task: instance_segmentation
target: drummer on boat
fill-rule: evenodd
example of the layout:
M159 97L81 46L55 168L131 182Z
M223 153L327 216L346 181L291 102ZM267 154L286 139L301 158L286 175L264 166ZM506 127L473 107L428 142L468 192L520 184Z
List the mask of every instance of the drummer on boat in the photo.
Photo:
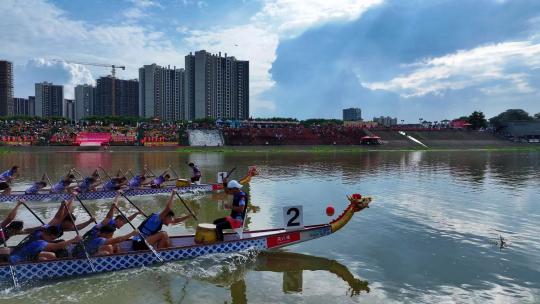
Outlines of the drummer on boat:
M172 205L176 194L176 190L172 190L166 206L160 213L154 213L141 223L138 229L141 235L136 235L133 239L132 246L133 250L145 250L149 249L142 237L144 237L149 245L157 249L166 248L170 247L171 245L170 239L167 232L161 230L163 225L177 224L185 220L190 217L190 215L178 217L175 217L175 214L172 209Z
M227 183L228 194L229 193L233 195L233 200L232 205L226 207L231 207L231 212L229 216L222 218L217 219L213 222L216 226L216 233L218 241L224 241L223 229L235 229L243 227L243 223L245 215L246 206L248 205L248 197L246 193L241 190L243 186L235 180L232 180Z
M2 191L1 195L9 195L11 192L11 187L10 185L15 175L17 174L18 170L18 166L13 166L13 167L5 171L0 174L0 191Z

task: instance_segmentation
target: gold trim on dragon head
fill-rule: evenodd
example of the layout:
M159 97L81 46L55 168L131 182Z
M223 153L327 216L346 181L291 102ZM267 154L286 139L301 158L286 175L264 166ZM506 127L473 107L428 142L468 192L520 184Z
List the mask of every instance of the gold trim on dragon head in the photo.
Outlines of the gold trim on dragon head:
M359 194L354 194L351 196L347 196L347 197L350 202L352 211L357 212L369 207L369 205L372 201L372 197L363 197Z

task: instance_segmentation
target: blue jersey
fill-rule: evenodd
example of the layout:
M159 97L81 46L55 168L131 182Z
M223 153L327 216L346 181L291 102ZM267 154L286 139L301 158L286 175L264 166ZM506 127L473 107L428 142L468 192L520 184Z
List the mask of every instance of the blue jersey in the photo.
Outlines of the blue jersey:
M25 190L25 194L29 195L34 194L38 194L38 193L41 188L38 182L34 182L32 186Z
M193 166L192 171L193 169L193 174L195 177L199 177L201 176L201 172L199 168L197 166Z
M63 180L55 184L51 187L51 192L54 193L63 193L65 191L66 187L66 186Z
M117 190L118 184L114 179L110 180L104 184L103 189L105 191L113 191Z
M80 183L79 187L79 191L83 192L87 192L91 189L90 188L95 181L95 178L91 177L85 177L81 183Z
M159 176L153 180L152 184L155 185L159 186L163 183L165 182L165 178L162 174L161 176Z
M154 213L151 215L144 221L141 224L138 228L139 231L145 238L154 234L155 234L161 230L162 228L163 223L159 215L159 213ZM133 239L133 240L140 241L141 239L139 235L136 235Z
M75 257L85 257L86 254L85 251L90 255L94 255L99 252L99 247L104 246L107 240L108 239L101 237L99 237L95 236L97 237L84 239L82 243L78 243L74 248L71 254ZM84 248L83 246L82 244L84 244Z
M130 179L130 180L128 184L130 188L135 188L140 187L143 181L143 176L141 175L137 175Z
M5 181L6 181L14 175L14 171L11 169L5 171L0 174L0 180Z
M19 246L17 246L11 254L9 258L11 263L16 263L20 262L27 261L37 260L41 252L45 250L45 249L48 244L46 241L39 239L28 238L26 242L25 242Z
M233 207L235 207L242 206L244 211L242 212L238 212L234 210L231 210L231 217L238 220L243 221L245 212L245 207L247 206L248 200L247 194L242 191L238 191L240 192L235 193L233 197Z

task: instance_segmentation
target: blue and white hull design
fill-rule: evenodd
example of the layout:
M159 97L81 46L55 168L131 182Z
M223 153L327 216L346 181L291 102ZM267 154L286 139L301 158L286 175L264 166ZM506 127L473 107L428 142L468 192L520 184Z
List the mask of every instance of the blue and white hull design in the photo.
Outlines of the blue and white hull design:
M158 188L146 188L127 190L124 191L125 195L130 196L138 196L162 194L167 194L171 192L171 190L176 189L179 193L198 192L211 192L217 189L216 185L212 184L202 184L200 185L193 185L186 187L178 187L174 186ZM43 194L28 195L22 194L0 195L0 202L15 202L19 200L24 200L29 202L48 201L60 201L64 199L68 199L72 196L66 193L62 194L43 193ZM79 198L83 200L91 200L108 199L113 198L117 195L117 191L92 191L78 194Z
M173 247L156 251L165 262L179 261L216 253L228 253L241 251L249 249L263 250L283 247L321 237L331 233L331 225L325 224L306 227L300 230L290 231L278 229L244 232L242 239L235 233L226 234L224 242L206 245L199 245L194 243L194 235L171 237ZM50 261L20 263L12 266L18 283L33 281L74 277L98 273L109 272L154 265L160 263L152 251L146 250L144 251L130 251L113 255L92 257L89 262L86 258L67 258ZM9 264L0 264L0 283L9 284L12 280ZM130 250L131 240L121 244L122 250ZM91 262L97 272L93 272L90 262Z

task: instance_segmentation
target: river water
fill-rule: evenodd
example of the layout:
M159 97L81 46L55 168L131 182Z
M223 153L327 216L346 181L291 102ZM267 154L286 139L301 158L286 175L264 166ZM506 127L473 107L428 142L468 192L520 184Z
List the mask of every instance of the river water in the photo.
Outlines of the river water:
M251 252L220 254L154 267L44 283L0 293L0 303L331 303L452 302L469 303L540 303L540 154L532 152L379 152L355 154L247 153L236 154L220 153L130 152L20 152L0 155L0 166L5 169L16 163L22 169L19 189L45 172L57 177L74 167L87 174L99 165L112 172L121 169L139 170L146 164L158 173L171 164L185 177L188 173L184 162L193 161L200 165L206 181L215 181L215 172L237 167L235 177L243 175L249 165L257 165L261 173L247 188L255 208L249 215L249 230L282 226L282 206L303 205L305 225L323 223L330 220L323 210L330 204L339 212L347 205L346 194L358 193L374 197L372 207L357 214L349 224L335 234L278 251L261 253ZM186 200L206 223L226 214L222 195L189 195ZM166 196L154 198L136 198L136 202L147 212L156 211L164 205ZM32 203L36 213L45 218L52 217L58 205L53 203ZM196 223L190 220L178 226L166 228L170 234L193 232ZM109 207L103 202L88 202L89 207L98 219L103 217ZM38 225L27 211L21 210L18 216L28 226ZM4 217L14 204L0 204L0 217ZM89 217L78 207L75 212L81 222ZM501 249L497 242L502 235L508 246ZM122 202L121 207L131 213L130 206ZM119 233L130 232L126 224ZM179 204L176 213L185 212Z

